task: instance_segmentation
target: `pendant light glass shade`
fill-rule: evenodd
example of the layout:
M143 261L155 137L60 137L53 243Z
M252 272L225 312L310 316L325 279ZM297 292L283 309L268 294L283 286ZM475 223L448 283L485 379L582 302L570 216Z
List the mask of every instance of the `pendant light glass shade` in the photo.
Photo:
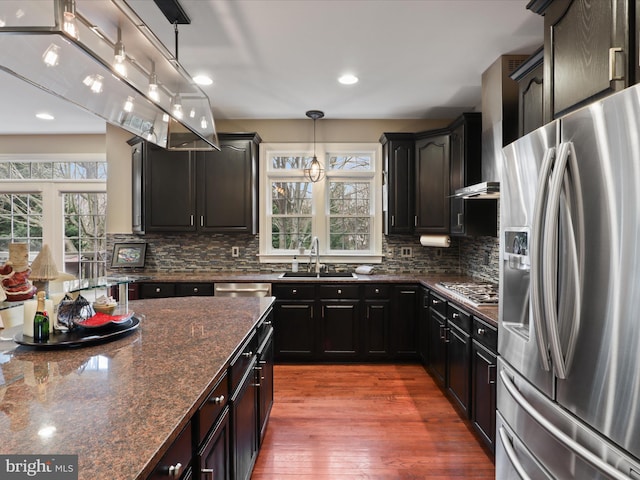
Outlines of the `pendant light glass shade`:
M0 28L0 69L48 92L64 99L134 134L146 137L151 130L156 144L164 148L179 150L205 150L220 149L209 99L174 57L124 0L2 0L0 4L0 17L6 20ZM182 112L195 112L194 116L184 115L180 119L173 115L172 99L180 98ZM130 112L123 108L124 104L132 107ZM165 115L169 116L169 122L162 121Z
M311 182L315 183L321 180L324 176L325 171L321 163L317 158L315 150L316 144L316 120L324 117L324 112L317 110L311 110L306 112L306 116L313 119L313 157L308 167L304 169L304 174Z

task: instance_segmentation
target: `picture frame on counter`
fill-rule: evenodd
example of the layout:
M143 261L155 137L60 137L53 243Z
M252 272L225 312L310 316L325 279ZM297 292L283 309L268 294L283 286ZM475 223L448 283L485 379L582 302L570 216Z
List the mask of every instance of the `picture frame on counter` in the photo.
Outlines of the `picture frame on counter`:
M131 268L140 267L144 267L146 254L147 243L141 242L137 242L133 243L115 243L114 245L111 266L112 268L127 267Z

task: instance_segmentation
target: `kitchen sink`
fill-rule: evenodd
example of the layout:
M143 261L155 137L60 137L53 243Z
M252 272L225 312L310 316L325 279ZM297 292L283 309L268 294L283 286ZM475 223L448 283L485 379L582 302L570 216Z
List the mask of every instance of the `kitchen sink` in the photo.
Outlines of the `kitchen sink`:
M324 272L320 273L308 272L285 272L280 275L280 278L357 278L356 274L349 272Z

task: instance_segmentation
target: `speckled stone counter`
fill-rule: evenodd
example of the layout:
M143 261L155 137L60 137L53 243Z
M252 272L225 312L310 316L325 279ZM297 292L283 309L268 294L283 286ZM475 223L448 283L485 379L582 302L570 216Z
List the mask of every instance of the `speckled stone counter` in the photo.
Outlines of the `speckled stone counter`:
M144 479L203 401L236 350L270 306L274 298L237 298L187 297L132 301L129 308L142 316L139 329L115 341L86 347L62 350L36 350L7 341L0 341L0 451L5 454L78 454L80 480ZM3 339L13 332L4 329L0 334Z

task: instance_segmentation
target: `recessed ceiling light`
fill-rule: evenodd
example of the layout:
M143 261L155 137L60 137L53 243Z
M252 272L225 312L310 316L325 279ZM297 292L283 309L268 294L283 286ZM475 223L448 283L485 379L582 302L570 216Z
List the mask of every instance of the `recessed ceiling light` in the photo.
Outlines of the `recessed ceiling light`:
M205 75L198 75L192 78L194 80L196 84L203 86L207 86L212 85L213 81L211 78Z
M356 83L360 80L355 75L351 74L345 74L338 78L339 83L346 85L351 85Z
M43 120L54 120L55 118L54 116L48 113L44 112L41 112L36 114L36 117Z

